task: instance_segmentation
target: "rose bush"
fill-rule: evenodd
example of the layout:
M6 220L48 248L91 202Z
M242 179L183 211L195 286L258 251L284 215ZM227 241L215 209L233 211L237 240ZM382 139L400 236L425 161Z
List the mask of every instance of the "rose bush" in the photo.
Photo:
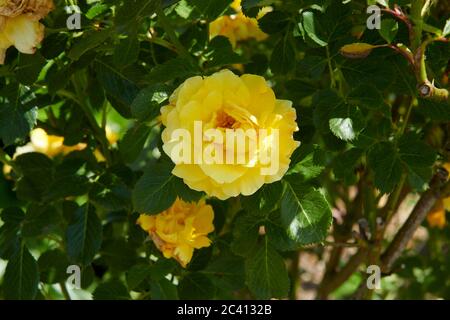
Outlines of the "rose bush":
M407 0L398 1L364 0L343 1L295 0L127 0L71 1L53 0L0 0L0 161L3 168L0 180L0 299L324 299L345 298L368 299L448 299L450 295L448 245L450 238L448 219L450 192L449 180L450 110L449 100L450 12L447 1ZM382 289L372 290L366 285L370 278L369 266L379 266Z

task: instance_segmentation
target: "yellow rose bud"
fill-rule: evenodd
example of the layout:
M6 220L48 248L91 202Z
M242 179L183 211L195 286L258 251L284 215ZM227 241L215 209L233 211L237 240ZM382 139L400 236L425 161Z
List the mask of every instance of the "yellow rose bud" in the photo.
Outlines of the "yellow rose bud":
M168 209L157 215L149 215L141 214L137 222L149 235L158 249L162 252L165 258L175 258L184 268L191 261L194 250L210 246L211 242L207 235L215 230L213 224L214 214L213 209L202 200L197 203L190 203L177 199L173 205Z
M277 100L274 93L262 76L246 74L240 77L228 70L223 70L208 77L194 77L186 80L171 96L169 105L161 109L161 120L166 127L162 133L163 149L176 165L172 172L176 176L180 177L192 189L205 192L222 200L242 194L249 195L254 193L266 183L270 183L280 180L288 170L292 153L300 145L293 137L293 133L298 130L296 122L296 112L289 100ZM240 134L245 138L244 144L240 144L228 134ZM185 140L176 136L181 133L188 136ZM178 152L182 144L182 152Z

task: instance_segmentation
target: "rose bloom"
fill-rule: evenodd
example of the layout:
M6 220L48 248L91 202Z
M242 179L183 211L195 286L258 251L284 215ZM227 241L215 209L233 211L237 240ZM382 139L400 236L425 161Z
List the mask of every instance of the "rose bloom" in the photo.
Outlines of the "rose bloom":
M207 235L214 231L213 221L214 215L213 209L202 200L197 203L188 203L178 198L173 205L168 209L157 215L149 215L141 214L137 222L149 235L158 249L162 252L165 258L175 258L184 268L191 261L194 250L210 246L211 242Z
M15 46L19 52L27 54L32 54L36 51L36 46L41 42L44 36L44 26L38 21L49 13L54 7L52 0L0 0L0 64L4 63L6 51L10 46Z
M161 109L161 119L166 128L162 132L163 150L172 160L176 164L172 172L176 176L182 178L187 185L192 189L205 192L210 196L214 196L222 200L242 194L249 195L254 193L266 183L270 183L280 180L288 170L292 153L299 146L299 142L294 140L293 133L298 130L296 119L296 112L290 101L276 99L274 92L268 85L263 77L255 75L245 74L240 77L228 70L223 70L208 77L193 77L188 79L179 87L175 91L170 98L170 104ZM254 129L257 133L266 130L269 134L263 143L257 143L257 150L245 150L247 163L240 164L236 161L232 163L200 163L193 161L180 163L174 150L180 142L174 138L175 134L180 128L189 132L191 136L195 136L195 125L199 120L202 124L204 132L214 128L222 132L230 129L234 130L239 129L245 130ZM267 163L261 161L263 155L275 153L278 159L278 167L273 174L261 174L263 168L268 168ZM227 150L228 144L224 141L222 145L217 145L216 141L208 142L203 136L202 145L204 151L213 144L213 148L223 148L223 155L236 152L234 150ZM194 157L197 153L194 137L191 150ZM276 130L278 134L278 142L272 139ZM247 149L251 143L246 143Z
M246 17L241 10L241 0L235 0L231 6L237 13L229 16L222 16L218 18L210 24L210 37L213 38L216 36L224 36L228 38L233 46L235 46L237 42L252 39L259 41L265 40L268 36L259 28L257 20L258 19ZM257 18L260 18L271 9L265 8L260 11L260 12Z

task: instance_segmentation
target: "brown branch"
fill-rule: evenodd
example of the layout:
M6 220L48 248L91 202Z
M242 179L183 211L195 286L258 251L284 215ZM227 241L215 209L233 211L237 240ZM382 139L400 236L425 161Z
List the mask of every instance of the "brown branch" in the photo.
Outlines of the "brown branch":
M435 175L430 183L430 187L427 191L423 193L407 220L397 233L392 241L381 257L381 268L383 273L388 274L391 272L392 267L402 253L413 236L416 230L421 224L436 202L441 196L444 193L443 186L447 180L448 172L440 169Z
M354 273L367 257L367 248L361 248L356 254L352 256L345 266L338 272L334 274L332 274L327 282L323 282L323 285L319 288L317 296L318 299L326 299L330 293L338 288Z

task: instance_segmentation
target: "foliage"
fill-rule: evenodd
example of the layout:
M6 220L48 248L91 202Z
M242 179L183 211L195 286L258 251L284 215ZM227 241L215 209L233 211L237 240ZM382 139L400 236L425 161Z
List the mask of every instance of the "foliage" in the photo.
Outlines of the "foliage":
M450 108L448 97L450 42L449 4L443 0L427 8L429 1L242 0L242 17L256 17L263 7L273 8L258 20L259 28L268 36L261 41L252 37L235 43L222 35L210 39L209 22L234 13L229 0L111 0L79 1L82 30L67 30L65 1L55 0L55 9L42 21L47 30L43 41L34 55L23 54L11 47L0 70L0 161L6 166L0 184L0 299L55 299L66 298L121 299L175 299L298 298L306 287L299 283L302 272L298 258L308 255L328 264L323 281L316 281L318 298L373 297L363 286L366 278L365 268L356 268L335 287L329 286L353 253L347 246L370 252L358 266L383 265L384 253L397 233L383 226L402 212L399 205L432 190L441 198L448 196L448 181L436 186L432 179L449 160ZM293 101L299 129L294 138L302 144L292 155L289 170L281 181L265 185L252 195L219 200L193 190L172 174L173 164L162 151L160 108L168 104L172 92L190 76L207 76L227 67L237 74L249 73L264 76L279 98ZM450 227L434 228L425 222L428 240L422 242L426 249L409 246L383 281L383 289L374 293L377 298L450 298L450 255L445 254L450 240ZM184 268L172 259L166 259L136 222L140 213L157 214L169 208L177 198L192 202L204 197L214 209L214 232L209 236L212 245L195 251L191 262ZM30 131L40 127L52 136L63 137L64 147L55 155L44 152L18 153L21 147L30 145ZM366 28L366 6L376 3L384 8L380 31ZM71 264L81 267L81 289L66 290L67 269ZM111 140L111 131L119 138Z

